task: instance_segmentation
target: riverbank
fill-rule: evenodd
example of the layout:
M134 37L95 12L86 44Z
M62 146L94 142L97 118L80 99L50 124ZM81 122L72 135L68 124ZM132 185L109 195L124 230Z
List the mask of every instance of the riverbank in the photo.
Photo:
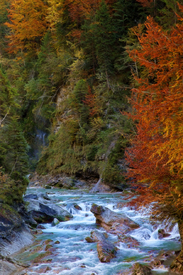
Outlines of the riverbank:
M24 269L24 265L17 262L17 261L13 260L12 255L17 252L33 243L34 238L31 232L25 222L21 216L18 211L6 204L0 203L0 210L1 208L0 215L0 274L4 275L15 274L20 275L20 272Z
M158 223L149 220L148 213L137 212L133 209L125 207L125 195L121 192L116 193L94 194L79 190L64 190L53 188L49 190L40 188L29 188L26 194L35 193L44 193L55 203L66 210L74 217L69 220L53 223L44 223L36 227L37 234L35 243L29 249L23 253L18 255L16 259L31 265L26 269L27 275L38 274L44 274L51 275L55 274L70 275L89 275L93 274L106 275L127 274L131 274L130 268L136 263L148 266L152 270L152 274L174 274L168 272L168 267L175 256L174 251L180 251L180 244L178 230L177 226L171 224L167 225ZM99 206L98 211L102 209L113 214L118 218L118 214L124 216L138 224L138 228L133 228L120 233L114 234L109 227L107 231L98 223L96 223L96 218L91 211L93 203ZM88 242L87 239L98 234L104 234L101 240L107 241L107 244L112 243L117 249L115 254L109 262L104 262L99 259L97 248L106 246L101 246L95 241ZM165 229L168 235L160 236L160 229ZM115 227L118 228L118 224L114 221Z
M173 259L178 255L180 248L180 238L176 224L161 224L154 220L150 220L148 211L144 212L137 211L133 208L126 207L126 195L129 191L119 192L101 183L96 193L92 191L96 185L97 180L88 182L65 177L39 176L35 174L31 178L30 184L24 199L24 205L19 205L16 212L12 207L2 205L0 219L1 223L0 230L0 254L2 255L0 259L0 271L3 270L3 275L44 274L50 275L59 274L89 275L94 274L105 275L132 274L135 263L148 265L152 274L169 274L173 275L177 273L170 273L168 269ZM30 227L35 229L30 231Z

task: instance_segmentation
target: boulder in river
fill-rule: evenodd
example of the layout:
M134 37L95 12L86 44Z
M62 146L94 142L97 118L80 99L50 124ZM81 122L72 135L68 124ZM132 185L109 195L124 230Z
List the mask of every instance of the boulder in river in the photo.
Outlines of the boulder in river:
M132 275L152 275L152 273L151 269L147 266L145 266L139 263L135 263L132 268Z
M69 220L73 217L69 212L65 210L61 207L47 200L45 201L42 197L38 196L38 199L32 199L30 195L29 197L24 197L24 199L27 203L27 211L34 220L39 223L51 223L54 219L55 218L59 220L60 222Z
M135 263L132 267L125 271L119 272L118 275L151 275L153 274L151 270L152 269L147 266L143 265L139 263Z
M99 242L97 243L97 247L98 257L101 262L110 262L111 259L116 257L117 249L112 243L107 240L103 241L105 242Z
M114 212L115 211L112 211L106 207L101 206L96 204L93 204L91 208L91 212L95 215L96 219L96 223L102 226L103 228L112 233L126 233L134 229L140 228L139 227L139 225L126 216L126 215Z
M165 238L170 236L172 234L170 234L164 231L166 230L163 229L159 229L158 232L158 238L161 239Z
M87 237L86 240L88 242L97 242L97 247L98 257L101 262L110 262L111 259L116 257L117 249L113 243L107 239L107 234L101 232L96 230L95 230L91 232L91 237Z

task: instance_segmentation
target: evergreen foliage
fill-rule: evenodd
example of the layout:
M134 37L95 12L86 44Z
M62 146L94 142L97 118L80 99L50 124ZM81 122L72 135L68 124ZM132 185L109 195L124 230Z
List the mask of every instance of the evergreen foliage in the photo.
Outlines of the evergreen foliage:
M135 132L135 128L131 120L125 116L124 112L129 112L131 108L129 102L131 95L131 88L138 84L132 76L134 73L146 76L147 72L134 60L130 59L128 51L140 47L140 43L132 30L141 22L141 32L145 31L143 24L149 14L155 18L163 26L168 29L175 23L180 13L176 1L164 0L155 1L147 0L110 0L84 1L72 0L59 1L55 0L43 1L12 1L0 0L0 44L1 48L0 93L0 140L0 164L5 181L23 181L28 169L27 149L29 144L32 166L32 170L35 166L33 152L36 134L38 130L49 133L49 145L45 147L38 163L37 171L41 173L59 173L87 177L92 174L103 179L108 185L124 183L124 175L126 168L123 163L125 149L129 144L131 134Z
M1 174L0 179L0 184L1 188L0 199L7 202L7 203L12 204L16 201L21 201L23 193L25 192L27 185L27 181L25 177L28 172L28 157L26 152L28 148L28 146L23 134L18 117L18 109L20 106L18 100L18 94L16 89L12 88L6 74L5 74L1 68L0 73L0 84L1 82L0 91L0 152L0 170Z

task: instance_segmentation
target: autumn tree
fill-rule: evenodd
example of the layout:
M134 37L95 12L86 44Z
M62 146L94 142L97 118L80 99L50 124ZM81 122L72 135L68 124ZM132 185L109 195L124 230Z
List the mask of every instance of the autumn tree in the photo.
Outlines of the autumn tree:
M7 28L4 24L7 20L7 15L8 1L6 0L0 0L0 54L5 54L6 48L5 37L7 34Z
M183 205L182 201L183 191L182 185L183 175L183 129L182 125L183 117L183 92L182 94L183 84L182 80L183 68L182 58L183 50L183 30L182 17L179 17L179 22L170 32L166 31L149 16L145 22L146 32L144 33L141 26L133 29L139 40L140 48L132 50L129 54L134 61L138 62L141 67L134 79L136 86L133 90L133 98L132 102L133 110L131 117L134 121L138 121L137 128L137 136L133 139L131 148L127 150L127 158L130 167L128 175L137 187L139 195L135 201L141 205L144 205L150 202L155 202L155 208L159 213L163 213L163 217L173 217L178 221L180 234L183 241ZM172 265L173 270L183 271L182 265L183 259L183 250L177 259ZM179 6L182 13L183 7Z
M137 0L137 2L141 3L141 5L145 7L149 7L153 4L155 4L155 1L153 0Z
M9 22L4 23L10 30L10 34L6 36L9 40L9 51L15 53L19 51L29 51L33 52L38 50L40 46L40 42L46 31L47 27L46 14L47 16L47 7L42 0L30 0L26 1L22 0L13 0L10 7L8 11Z

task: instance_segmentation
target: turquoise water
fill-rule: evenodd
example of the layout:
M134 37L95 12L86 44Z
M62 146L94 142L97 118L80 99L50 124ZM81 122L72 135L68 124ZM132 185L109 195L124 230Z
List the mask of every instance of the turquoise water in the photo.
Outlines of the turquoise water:
M180 242L178 241L179 235L177 225L173 227L166 225L167 231L169 228L170 237L160 240L158 238L158 229L166 226L163 224L152 225L149 220L149 215L147 209L140 212L125 207L118 209L116 204L127 201L122 193L102 194L91 194L80 191L70 191L58 189L53 189L49 190L39 189L37 190L32 188L27 191L28 193L41 192L48 192L48 196L54 200L59 205L74 215L72 220L65 222L61 222L57 225L53 226L46 224L42 234L37 236L37 239L40 243L49 239L53 249L52 255L48 255L45 262L41 264L38 263L31 266L27 271L27 275L45 274L45 267L47 266L46 274L49 275L59 274L64 275L115 275L119 272L127 271L135 262L147 263L151 262L153 258L163 251L176 250L180 250ZM119 242L118 237L113 235L109 234L109 238L112 242L116 242L118 248L117 257L112 259L110 263L101 263L98 258L97 254L96 243L87 243L85 238L89 236L91 231L96 229L104 232L104 230L96 225L94 215L89 211L93 203L107 207L119 213L124 213L140 225L140 228L132 231L127 235L138 241L138 245L132 247L130 243L125 243ZM29 262L36 255L30 256L30 250L25 253L19 255L19 259ZM169 274L165 266L153 271L154 274ZM75 209L73 204L78 203L82 210ZM44 270L41 274L41 268Z

